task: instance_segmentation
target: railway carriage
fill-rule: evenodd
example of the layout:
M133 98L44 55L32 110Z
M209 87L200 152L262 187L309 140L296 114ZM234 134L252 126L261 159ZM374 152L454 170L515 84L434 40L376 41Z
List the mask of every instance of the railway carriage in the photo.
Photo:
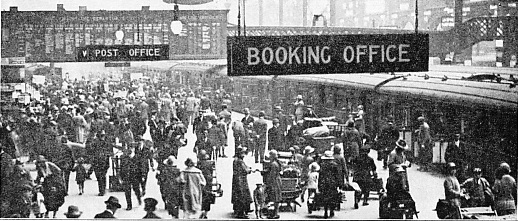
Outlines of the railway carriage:
M233 94L233 108L238 111L248 107L254 115L263 110L271 117L274 106L281 106L287 116L294 113L294 103L296 95L302 95L305 103L313 105L316 113L321 117L336 116L338 123L343 123L349 114L356 114L358 105L364 105L365 131L371 135L377 135L389 115L394 116L396 125L400 128L401 137L411 144L412 153L416 158L419 154L419 149L416 144L415 130L419 128L417 117L424 116L429 124L435 144L433 151L433 162L439 165L445 163L444 153L451 136L456 133L462 134L468 149L467 158L472 165L483 167L489 179L493 179L491 175L500 161L505 161L511 164L516 178L518 107L518 88L508 72L504 72L495 79L493 74L483 74L458 69L446 70L442 66L438 68L431 66L429 72L404 73L390 74L386 73L368 74L341 74L226 77L227 67L218 66L218 70L203 76L202 82L210 82L212 88L222 88ZM494 71L498 69L485 70Z

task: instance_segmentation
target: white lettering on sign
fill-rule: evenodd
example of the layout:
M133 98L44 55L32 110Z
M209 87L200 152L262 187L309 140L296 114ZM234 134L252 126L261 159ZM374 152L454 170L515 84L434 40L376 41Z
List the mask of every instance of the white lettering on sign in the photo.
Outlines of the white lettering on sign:
M370 63L379 62L384 63L385 61L390 62L410 62L410 58L405 58L405 55L408 54L407 48L411 46L407 44L402 44L400 45L388 45L385 49L385 45L359 45L353 46L347 45L343 50L343 58L346 63L350 63L356 60L356 63L360 63L363 57L368 56L368 62ZM379 56L379 60L375 59Z
M95 50L94 51L95 57L100 57L98 56L105 57L114 57L118 56L118 49L97 49Z
M321 63L326 64L331 62L331 57L329 54L330 47L326 46L321 47L319 46L311 47L306 46L302 47L294 47L296 48L288 47L279 47L274 50L270 46L260 50L258 48L252 47L247 48L247 59L248 65L257 65L261 63L268 65L274 63L274 61L278 64L310 64L314 63L318 64Z
M160 56L160 50L159 48L147 49L140 48L136 48L134 49L130 49L129 51L129 55L133 57L151 56Z

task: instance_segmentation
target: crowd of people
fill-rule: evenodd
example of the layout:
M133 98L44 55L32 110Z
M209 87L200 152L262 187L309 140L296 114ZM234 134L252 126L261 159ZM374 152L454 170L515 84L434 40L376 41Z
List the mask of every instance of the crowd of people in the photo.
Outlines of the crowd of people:
M185 218L206 219L216 196L213 190L215 163L221 158L227 158L229 131L234 134L234 156L231 200L235 218L248 218L253 202L257 217L279 218L279 206L282 201L282 178L294 173L301 178L302 188L301 201L316 200L322 203L325 218L333 217L342 200L340 190L356 190L354 207L358 208L362 198L364 206L368 206L369 193L377 177L375 161L369 155L371 148L378 150L378 159L389 172L386 196L391 199L409 198L406 168L411 166L406 142L399 137L399 129L395 126L393 117L389 117L379 134L370 137L365 131L363 106L358 106L358 113L345 121L345 129L337 141L344 145L332 145L324 151L315 151L304 131L311 126L303 119L318 118L311 105L305 105L301 95L296 97L294 113L286 115L280 106L273 107L272 127L268 126L265 112L260 111L255 119L248 108L242 110L244 118L232 121L232 97L221 89L210 93L183 88L156 87L152 84L118 85L107 91L105 85L95 86L74 82L59 88L45 90L45 102L34 101L21 109L1 115L2 179L1 217L14 217L29 218L32 212L36 218L55 216L69 192L70 174L74 172L80 196L85 192L84 182L94 174L98 184L98 196L106 195L107 174L110 167L121 181L120 185L125 194L127 210L133 210L132 191L139 205L144 201L147 218L160 218L154 214L158 200L151 198L141 199L146 195L147 179L150 170L155 170L165 208L173 218L179 218L182 210ZM463 169L461 182L457 181L456 170L462 162L458 160L462 153L461 142L457 139L448 146L446 154L450 173L444 184L446 198L453 207L460 206L460 199L464 197L468 206L484 205L491 202L499 214L514 213L516 208L516 182L509 174L511 169L503 163L497 171L497 179L492 188L481 176L480 168L473 169L474 178L466 179L467 172ZM418 144L423 148L421 168L429 171L431 143L429 127L424 117L419 117ZM188 142L194 142L195 158L186 158L184 170L178 167L178 150ZM110 196L106 202L106 210L95 218L113 218L116 211L122 207L117 198ZM249 188L247 175L260 171L264 181L252 192ZM20 160L23 155L29 155L29 162L35 161L37 177L33 179ZM263 166L263 170L252 170L243 159L250 155ZM77 207L71 205L67 214L78 217L82 214ZM279 152L290 152L290 162L279 161ZM187 141L185 136L191 124L196 141ZM469 194L464 194L460 188L466 189ZM464 195L470 195L469 201Z

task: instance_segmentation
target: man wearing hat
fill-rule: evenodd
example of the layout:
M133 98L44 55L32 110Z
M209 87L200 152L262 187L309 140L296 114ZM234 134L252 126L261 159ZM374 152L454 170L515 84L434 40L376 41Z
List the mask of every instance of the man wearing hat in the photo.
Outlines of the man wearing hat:
M144 210L146 211L146 215L142 218L145 219L161 219L161 217L157 216L154 212L158 203L158 202L156 199L152 198L147 198L145 199L144 200L144 205L145 203Z
M324 154L321 158L321 168L319 173L318 184L318 189L322 195L322 201L324 205L324 218L334 217L334 210L340 203L340 196L338 192L338 188L341 188L344 182L343 178L343 174L340 174L340 170L333 156L333 152L328 150L324 152ZM330 211L328 215L328 210Z
M63 214L67 217L65 218L79 218L82 214L83 212L79 210L79 208L77 206L71 205L68 207L68 211L65 213Z
M410 166L405 153L408 149L408 147L406 143L407 142L402 139L400 139L395 143L396 147L389 155L388 159L388 163L389 169L392 165L393 167L399 165Z
M137 198L139 205L141 204L140 177L141 173L140 174L140 169L139 160L135 153L135 148L138 143L131 143L128 147L128 149L125 149L123 154L120 159L120 165L121 169L120 174L127 204L126 210L132 210L132 201L131 190L133 189Z
M444 182L444 186L445 196L446 200L449 201L451 207L449 217L451 219L461 219L460 209L461 203L461 199L465 196L461 189L460 185L455 175L457 170L456 166L453 162L449 162L447 165L448 174Z
M296 100L294 103L295 111L296 121L303 120L304 108L304 103L302 95L297 95Z
M262 163L264 160L264 153L266 146L268 128L267 123L265 119L265 112L261 111L258 116L260 117L253 123L253 131L255 132L256 136L256 142L254 154L255 156L255 163Z
M233 205L234 215L238 218L247 218L247 213L250 209L250 205L252 202L252 200L248 183L248 179L247 177L252 171L250 167L246 165L246 164L243 160L247 152L246 148L238 147L236 153L236 157L233 162L232 192L231 195L231 202Z
M221 106L222 110L219 112L218 117L219 118L223 118L226 124L227 124L227 129L231 121L231 113L228 108L227 104L222 104Z
M432 152L433 142L430 133L430 127L426 121L425 117L421 116L418 119L420 126L418 130L417 129L418 137L417 137L419 148L420 161L421 167L417 169L420 171L427 171L429 170L429 166L432 162Z
M278 119L280 123L279 128L281 131L283 135L285 135L287 131L288 121L287 116L284 114L282 109L281 106L275 106L273 110L273 118L277 118Z
M458 168L457 175L457 177L461 183L462 182L468 177L465 177L465 170L468 166L468 165L465 159L466 157L466 150L465 145L463 141L461 141L461 135L459 134L455 134L448 143L444 156L444 158L447 162L451 162L455 163Z
M369 205L368 202L369 194L371 187L373 184L373 177L377 178L376 167L374 160L368 155L371 150L367 147L362 147L360 150L360 155L353 160L354 169L353 181L357 183L362 191L359 197L355 197L355 208L358 208L358 202L361 198L361 194L364 196L363 201L363 206Z
M284 135L281 129L280 128L280 123L279 119L276 118L272 120L273 127L268 130L268 150L272 150L272 149L280 151L284 150L285 146L284 145L284 139L285 141Z
M254 123L254 119L251 115L249 108L244 108L243 110L243 114L246 115L242 118L241 122L246 126L252 124L250 123Z
M346 127L342 137L344 149L344 154L347 161L348 162L349 162L353 159L359 155L359 150L363 145L362 138L359 132L354 126L354 122L353 121L349 121L346 123Z
M95 175L97 179L99 192L98 196L102 196L105 194L106 186L106 178L107 172L110 166L109 162L109 158L113 155L112 144L106 139L106 133L103 129L98 135L97 139L93 141L92 146L93 151L94 149L92 160L92 165Z
M467 207L481 207L492 206L491 203L492 200L490 199L493 195L489 183L486 179L482 177L482 170L478 167L473 169L473 177L468 179L461 184L461 188L465 189L467 194L470 196L467 202Z
M386 125L382 126L381 130L378 136L377 148L378 150L378 160L379 160L383 161L383 165L384 169L387 169L388 164L387 163L387 158L394 148L394 144L399 138L399 130L394 124L394 117L389 115Z
M106 210L103 212L95 215L94 218L96 219L101 218L99 219L108 218L114 219L115 218L114 215L117 210L121 208L121 206L117 197L112 196L111 195L107 201L105 201L106 206Z
M318 118L318 117L315 112L314 113L313 106L311 105L307 105L306 108L306 110L303 115L303 118Z

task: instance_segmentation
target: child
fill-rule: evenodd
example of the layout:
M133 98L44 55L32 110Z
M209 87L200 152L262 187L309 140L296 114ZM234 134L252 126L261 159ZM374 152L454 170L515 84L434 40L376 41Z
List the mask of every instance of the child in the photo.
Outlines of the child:
M46 210L45 207L44 203L43 205L44 199L44 197L42 193L41 194L42 186L40 185L36 185L38 186L34 187L34 192L32 200L32 209L34 214L36 218L43 218L44 214L43 211Z
M310 164L310 171L308 175L308 182L307 186L308 192L308 200L314 193L315 195L317 191L319 174L318 172L320 168L318 164L315 162L314 162Z
M71 170L76 172L76 181L79 187L79 195L82 195L84 192L84 183L87 177L87 173L86 169L84 165L84 158L80 157L77 161L77 165Z
M256 217L257 219L262 218L263 209L267 206L265 205L266 197L262 183L258 183L255 185L257 185L256 189L253 192L253 197L255 208Z

